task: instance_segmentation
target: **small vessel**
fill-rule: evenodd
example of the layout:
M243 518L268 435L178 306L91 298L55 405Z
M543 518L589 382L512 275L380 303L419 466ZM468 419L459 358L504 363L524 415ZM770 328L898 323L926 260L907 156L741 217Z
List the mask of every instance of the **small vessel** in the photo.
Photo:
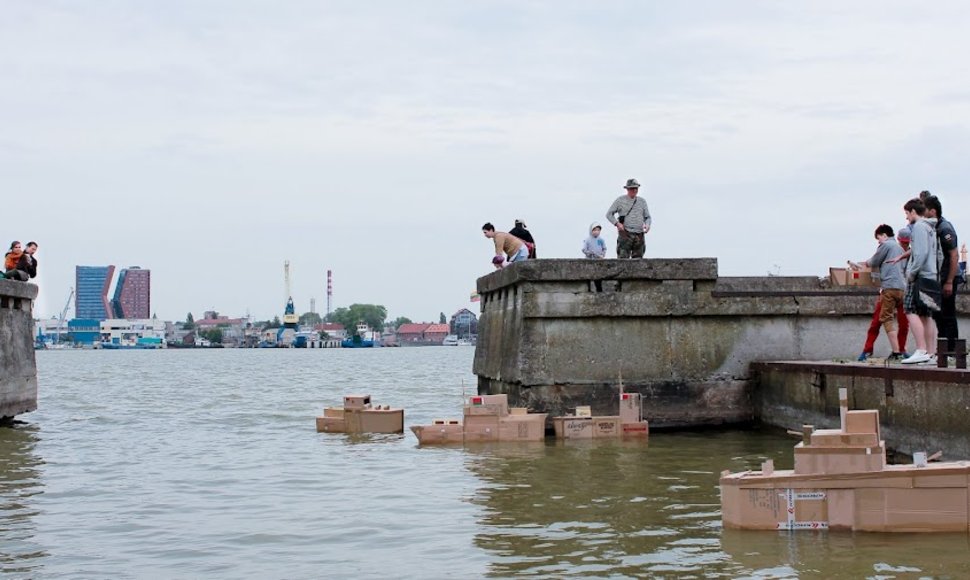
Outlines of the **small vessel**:
M359 322L356 327L356 331L354 335L348 338L344 339L341 343L342 348L365 348L374 347L379 345L380 338L378 333L370 329L369 325L364 322Z
M968 502L970 495L970 461L928 463L925 452L915 453L913 465L887 465L885 443L880 439L879 410L848 411L847 389L840 388L840 429L815 429L810 425L803 426L803 440L794 447L794 470L775 470L772 460L764 461L760 471L722 472L720 480L723 527L748 530L819 530L823 529L883 532L968 532L970 525Z
M447 335L442 342L442 346L459 346L459 339L457 335Z
M146 349L151 350L164 348L167 346L161 337L139 337L135 339L120 339L102 340L97 348L105 350L123 350Z
M343 433L402 433L404 422L404 410L399 408L391 408L387 405L373 407L370 395L346 395L344 399L344 404L342 408L329 407L324 409L323 415L316 418L316 432Z
M506 394L478 395L469 397L463 408L464 420L450 419L436 419L429 425L411 427L420 444L437 444L481 442L542 441L545 435L546 413L530 413L524 408L509 408Z
M636 392L624 393L620 387L618 415L606 416L592 416L590 406L578 406L574 415L553 417L552 421L556 437L560 439L574 439L617 438L630 436L641 437L647 437L649 433L648 423L642 419L641 394Z

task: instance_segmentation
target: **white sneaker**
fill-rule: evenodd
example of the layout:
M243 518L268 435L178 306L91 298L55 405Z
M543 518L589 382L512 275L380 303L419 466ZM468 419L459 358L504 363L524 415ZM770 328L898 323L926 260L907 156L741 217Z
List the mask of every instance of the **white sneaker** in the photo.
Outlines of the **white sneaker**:
M929 354L925 350L917 349L913 354L906 358L901 361L902 364L915 364L927 362L931 360Z

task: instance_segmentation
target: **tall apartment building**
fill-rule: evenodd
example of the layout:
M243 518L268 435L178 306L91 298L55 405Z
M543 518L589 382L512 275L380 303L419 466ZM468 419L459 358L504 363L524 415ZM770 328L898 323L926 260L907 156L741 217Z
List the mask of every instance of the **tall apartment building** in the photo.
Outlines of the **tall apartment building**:
M109 266L76 266L76 279L75 318L101 321L113 317L112 308L108 298L108 292L114 271L114 265Z
M150 270L132 266L121 270L116 286L112 303L115 318L124 319L150 319Z

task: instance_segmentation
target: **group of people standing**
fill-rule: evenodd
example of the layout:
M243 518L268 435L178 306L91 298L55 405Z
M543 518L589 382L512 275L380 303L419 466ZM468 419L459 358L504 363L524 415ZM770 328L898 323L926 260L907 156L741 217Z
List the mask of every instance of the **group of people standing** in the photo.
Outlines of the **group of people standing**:
M906 202L903 207L907 223L895 236L891 227L883 224L876 228L874 235L879 244L874 255L864 262L874 271L878 268L880 276L880 294L864 348L858 360L863 361L871 356L880 325L885 330L892 352L889 358L907 364L930 362L936 355L937 338L947 338L951 344L959 335L955 308L957 289L964 281L964 273L960 272L957 234L952 224L945 218L939 198L924 190L919 196ZM908 355L905 349L907 333L910 329L917 349ZM858 269L861 265L849 260L849 268Z
M0 274L0 278L22 281L26 282L30 279L36 277L37 271L37 260L35 255L38 246L36 242L32 241L28 242L25 248L19 241L12 241L8 251L5 255L5 264L4 271Z
M632 178L627 180L624 186L626 193L617 198L607 211L606 217L616 228L618 233L617 258L642 258L645 250L644 237L650 230L652 219L646 201L638 195L640 183ZM482 228L485 237L494 240L495 252L492 261L494 268L499 269L510 263L536 257L534 240L522 219L516 219L514 228L508 232L496 231L492 223L485 223ZM606 257L607 250L605 242L600 236L602 227L597 221L590 225L588 238L584 241L582 252L585 257L592 259L602 259Z

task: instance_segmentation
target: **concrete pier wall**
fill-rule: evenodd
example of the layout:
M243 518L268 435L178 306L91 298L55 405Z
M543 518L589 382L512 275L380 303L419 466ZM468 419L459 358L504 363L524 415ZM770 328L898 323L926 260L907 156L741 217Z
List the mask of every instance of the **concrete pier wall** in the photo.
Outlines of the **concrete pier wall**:
M875 288L846 287L830 288L827 280L811 277L718 278L716 258L693 259L622 260L536 260L515 264L477 280L482 309L474 366L481 393L508 393L514 403L554 414L570 411L577 405L591 405L597 414L615 410L620 375L626 389L644 393L645 414L655 428L742 423L756 418L749 363L783 359L826 359L858 353L877 293ZM601 282L602 291L597 291L594 281Z
M804 424L812 424L819 428L836 428L839 424L839 387L847 388L850 409L879 409L881 431L888 448L910 455L915 451L944 452L944 459L970 459L970 374L967 370L943 369L922 366L910 368L859 364L835 364L804 362L755 363L752 369L758 381L755 391L756 411L761 421L779 427L798 429Z
M0 279L0 419L12 417L24 413L36 410L38 391L34 344L32 309L33 301L37 297L38 288L32 284Z

